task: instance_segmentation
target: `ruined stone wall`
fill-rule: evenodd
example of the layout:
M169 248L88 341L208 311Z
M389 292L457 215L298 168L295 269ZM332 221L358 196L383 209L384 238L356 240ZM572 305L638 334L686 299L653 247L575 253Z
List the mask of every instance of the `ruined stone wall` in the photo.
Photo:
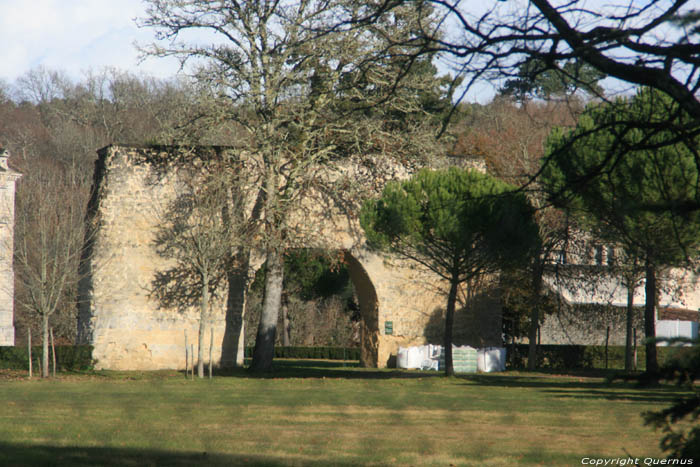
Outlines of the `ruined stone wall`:
M194 342L197 326L197 311L193 309L177 310L160 308L150 294L154 273L168 265L155 251L153 241L158 219L153 214L153 202L163 203L174 197L178 170L160 162L166 154L152 148L110 146L100 151L96 169L95 188L88 215L96 231L91 240L90 257L84 264L86 275L80 286L79 340L93 345L98 368L131 369L184 368L184 330ZM431 342L430 325L446 302L446 285L436 275L417 264L369 251L366 247L357 216L358 205L351 201L381 190L386 180L408 178L410 171L385 161L375 162L351 159L318 177L316 188L305 194L304 202L289 218L290 229L297 233L290 246L343 250L360 300L362 361L366 366L383 367L390 364L399 346L416 345ZM214 359L216 363L243 363L243 317L246 275L260 266L260 255L256 255L246 272L229 278L227 290L220 293L224 298L216 310ZM500 334L500 318L480 324L487 335Z
M170 263L156 253L153 237L160 222L159 218L167 203L175 197L178 172L162 165L158 158L158 151L110 146L100 151L96 167L94 192L89 209L89 227L94 230L90 242L91 257L83 265L84 277L81 281L78 337L80 342L93 345L97 368L122 369L148 369L185 368L185 333L189 344L197 345L196 337L199 325L199 313L197 308L172 309L164 308L152 297L153 283L156 272L167 269ZM241 319L227 315L226 299L220 299L213 307L214 348L212 353L215 364L242 363ZM228 340L237 340L238 345L233 349L224 345L225 334ZM204 355L208 355L209 336L207 332ZM237 339L230 335L237 323ZM226 291L220 291L221 297L227 297ZM228 347L228 354L221 351Z

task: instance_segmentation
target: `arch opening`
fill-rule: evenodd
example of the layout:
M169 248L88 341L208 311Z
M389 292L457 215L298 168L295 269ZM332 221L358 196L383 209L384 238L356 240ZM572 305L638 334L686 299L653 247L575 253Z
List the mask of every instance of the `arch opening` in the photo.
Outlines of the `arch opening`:
M376 367L378 338L377 294L369 276L358 260L348 250L326 250L310 248L289 249L285 257L285 276L282 303L277 325L276 346L328 347L349 347L360 349L360 365ZM248 291L245 321L245 347L254 347L262 306L266 268L264 263L256 272Z

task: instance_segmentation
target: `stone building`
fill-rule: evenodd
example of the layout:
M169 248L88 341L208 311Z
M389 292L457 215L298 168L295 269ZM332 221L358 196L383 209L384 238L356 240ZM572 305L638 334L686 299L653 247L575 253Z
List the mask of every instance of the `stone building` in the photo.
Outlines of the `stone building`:
M13 258L14 223L14 211L16 182L22 176L8 166L9 153L5 150L0 148L0 284L3 284L0 288L0 346L13 346L15 342L14 315L14 281Z
M185 332L190 342L194 344L199 316L195 307L167 308L153 298L153 281L156 273L168 267L168 262L157 254L153 241L159 223L153 207L176 198L180 174L177 161L177 148L110 145L98 151L93 192L88 210L89 236L88 253L82 265L78 336L80 342L93 345L98 368L131 369L183 368L185 364ZM398 347L434 343L435 328L445 303L445 284L435 275L421 266L367 250L357 216L357 192L350 190L366 190L365 195L378 192L387 180L408 178L410 170L385 160L350 159L339 165L308 169L319 171L315 188L306 193L300 207L290 216L292 228L301 238L294 247L310 247L341 251L348 266L359 300L361 318L361 361L366 366L385 367L395 358ZM261 263L254 251L251 260L229 276L214 310L214 339L213 356L216 365L235 365L243 362L243 314L245 309L246 283ZM469 312L455 341L476 346L500 345L500 310L496 301L485 297L478 308ZM186 160L190 166L211 157L237 157L243 167L255 163L254 159L224 147L197 148Z
M550 292L557 295L560 305L557 312L546 316L540 327L540 343L547 344L604 345L626 345L626 320L627 290L619 275L610 268L616 255L615 249L581 238L571 244L567 254L558 254L550 266L550 271L544 279ZM659 300L655 318L656 337L676 337L681 336L697 338L700 304L700 278L692 269L666 268L658 273ZM643 277L635 288L633 326L636 330L639 343L644 337L644 308L646 300ZM689 332L674 335L666 330L678 327L687 328Z

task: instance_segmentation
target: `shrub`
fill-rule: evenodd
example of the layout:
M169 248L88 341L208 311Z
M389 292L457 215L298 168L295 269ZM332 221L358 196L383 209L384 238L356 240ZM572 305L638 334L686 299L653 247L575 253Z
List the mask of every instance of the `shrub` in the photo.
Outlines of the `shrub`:
M538 368L562 370L581 369L606 369L605 358L605 346L585 345L539 345L538 350ZM507 345L507 362L509 368L525 368L527 364L528 344L523 344ZM608 363L607 368L614 369L624 369L625 346L608 346ZM675 347L658 347L657 350L660 361L664 361L683 348ZM638 370L644 371L645 367L645 346L638 346L637 353Z
M93 347L88 345L77 345L75 346L63 345L55 347L56 353L56 366L58 371L65 371L88 370L93 368L94 364L92 357ZM12 347L0 347L0 368L20 370L28 368L28 353L26 347L18 346ZM42 349L40 345L32 347L32 355L35 361L41 358Z
M274 358L308 359L347 360L359 360L360 356L360 352L359 348L334 347L325 346L321 347L281 346L277 346L274 350ZM252 358L253 350L252 346L245 349L245 357Z

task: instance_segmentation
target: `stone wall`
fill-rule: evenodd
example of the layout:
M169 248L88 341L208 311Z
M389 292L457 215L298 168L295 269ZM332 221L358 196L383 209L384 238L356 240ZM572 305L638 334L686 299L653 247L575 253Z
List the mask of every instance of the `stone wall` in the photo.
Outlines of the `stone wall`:
M541 344L605 345L607 331L609 327L608 345L625 345L626 337L626 309L621 307L587 304L589 305L562 305L559 311L546 317L540 328ZM640 344L644 336L644 329L643 308L635 307L633 325L637 330L638 343Z
M94 190L89 209L89 223L94 232L90 239L89 256L83 262L84 278L80 285L79 340L93 345L98 368L133 369L184 368L184 335L186 330L191 344L194 340L198 323L197 309L165 309L152 298L152 282L156 272L168 266L167 261L156 254L153 239L159 221L153 211L154 203L165 203L175 196L178 179L178 169L168 161L171 155L168 148L109 146L100 151L96 166ZM431 324L446 302L445 285L435 274L416 264L372 252L366 248L357 217L357 205L350 200L381 190L387 179L401 179L410 176L409 170L389 162L351 159L318 176L317 188L307 193L301 206L289 218L299 235L292 247L315 247L343 251L360 301L362 362L366 366L383 367L389 364L400 346L415 345L431 342ZM260 254L253 254L248 266L231 275L216 307L214 328L215 338L214 355L215 363L224 365L241 364L243 356L243 318L246 281L260 265ZM499 306L494 304L479 327L486 336L500 335L500 314L494 312ZM230 150L225 148L208 148L210 152L219 153Z
M14 315L14 281L13 258L14 221L15 190L16 182L22 176L7 166L8 152L0 149L0 285L0 346L13 346L15 342Z

